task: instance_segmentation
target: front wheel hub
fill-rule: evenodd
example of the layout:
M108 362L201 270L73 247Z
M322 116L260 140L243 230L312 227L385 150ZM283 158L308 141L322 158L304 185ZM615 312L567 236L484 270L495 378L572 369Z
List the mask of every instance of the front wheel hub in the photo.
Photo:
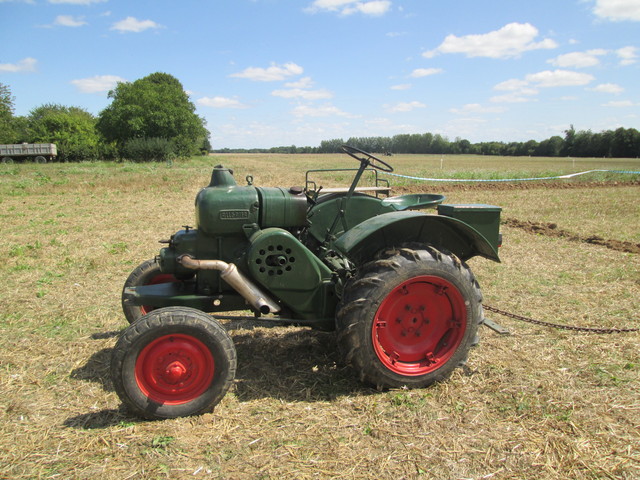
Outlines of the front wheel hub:
M135 370L136 381L141 391L152 400L160 404L179 405L196 399L208 389L213 379L215 367L213 356L210 351L203 342L191 336L183 334L172 334L160 337L148 344L140 353L136 361Z
M175 384L186 378L187 374L187 369L182 363L178 362L174 362L169 365L165 372L165 379L167 383L171 384Z

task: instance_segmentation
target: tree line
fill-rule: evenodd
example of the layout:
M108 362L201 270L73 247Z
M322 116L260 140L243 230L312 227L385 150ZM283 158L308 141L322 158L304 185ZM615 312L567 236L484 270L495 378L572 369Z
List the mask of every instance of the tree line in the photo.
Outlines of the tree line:
M474 143L457 137L453 142L441 135L429 133L419 134L401 134L390 137L351 137L346 140L340 139L323 140L318 147L308 147L284 146L265 149L219 149L213 151L219 153L340 153L342 145L346 144L368 152L386 154L465 154L507 156L576 157L636 158L640 156L640 132L632 128L627 129L623 128L595 133L589 130L576 131L572 125L565 133L564 137L554 136L539 142L534 140L523 142L501 142L497 141Z
M81 108L52 104L45 104L34 109L26 116L14 116L14 99L8 86L0 84L0 144L29 143L53 143L57 145L59 159L65 161L78 161L95 159L149 161L184 157L212 151L205 120L196 114L194 105L178 80L169 74L157 72L133 82L120 82L108 95L112 103L96 116ZM465 154L513 156L636 158L640 156L640 132L632 128L621 128L594 133L590 130L576 131L572 125L564 133L564 137L554 136L541 141L511 142L494 141L474 143L460 137L452 141L437 133L401 134L390 137L355 137L324 140L316 147L281 146L262 149L218 149L213 152L223 153L339 153L342 145L347 144L369 152L383 154Z
M108 95L112 102L97 117L82 108L53 104L45 104L35 108L26 116L14 116L14 99L8 86L0 84L0 144L37 143L53 143L57 145L58 159L62 161L77 161L98 159L117 160L125 159L137 161L163 161L209 151L211 147L204 119L195 113L195 107L177 79L169 74L157 72L133 82L120 82Z

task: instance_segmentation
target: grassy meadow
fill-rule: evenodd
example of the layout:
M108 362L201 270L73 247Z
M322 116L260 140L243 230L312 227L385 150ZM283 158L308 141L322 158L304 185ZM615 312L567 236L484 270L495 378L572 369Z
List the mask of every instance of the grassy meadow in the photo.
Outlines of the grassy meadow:
M132 268L159 253L160 241L194 220L193 201L198 190L209 182L212 165L232 167L239 185L250 174L257 186L303 185L306 169L358 167L356 161L345 155L243 155L227 154L165 164L100 163L0 165L0 307L0 478L149 479L217 478L222 479L568 479L640 479L640 332L600 335L551 329L487 314L513 333L503 337L483 327L480 345L472 351L467 368L457 370L448 381L427 389L376 391L362 385L337 355L334 335L300 328L266 327L237 322L227 324L239 354L236 383L214 412L197 417L153 422L140 420L123 409L109 379L110 352L126 322L120 308L121 287ZM484 203L502 206L504 219L548 225L575 235L575 239L553 236L504 224L500 265L477 257L468 262L481 285L487 305L550 322L591 327L640 327L640 254L589 242L591 237L640 245L640 176L598 172L570 179L527 183L502 182L474 183L423 181L387 176L396 194L415 192L444 193L450 203ZM402 175L435 178L490 180L561 175L595 169L640 171L639 159L568 159L398 155L384 158ZM347 185L350 174L315 175L322 186Z

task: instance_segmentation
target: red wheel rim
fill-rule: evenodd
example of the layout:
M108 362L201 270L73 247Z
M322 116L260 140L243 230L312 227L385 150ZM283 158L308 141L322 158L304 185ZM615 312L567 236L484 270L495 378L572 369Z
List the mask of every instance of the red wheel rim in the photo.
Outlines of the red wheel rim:
M372 339L375 352L384 366L393 372L405 376L418 376L432 372L443 366L453 355L461 343L465 333L467 312L464 298L460 292L453 284L438 276L419 276L404 282L392 290L382 302L376 313L372 328Z
M160 273L151 278L145 285L154 285L158 284L175 282L176 280L175 276L171 274L164 274ZM140 306L140 308L142 315L149 313L155 309L156 307L145 305Z
M182 334L173 334L160 337L149 344L142 350L136 361L135 368L135 377L139 388L149 399L157 403L171 405L184 404L197 398L205 392L211 383L214 375L214 358L209 349L199 340L191 336Z

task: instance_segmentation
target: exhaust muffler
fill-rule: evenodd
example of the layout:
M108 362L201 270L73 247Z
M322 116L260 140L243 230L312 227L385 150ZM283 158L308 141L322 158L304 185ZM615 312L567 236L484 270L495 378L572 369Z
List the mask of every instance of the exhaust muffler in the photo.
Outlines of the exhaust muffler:
M199 260L189 255L185 254L177 257L177 262L187 268L195 270L216 270L221 272L220 275L223 280L233 288L251 305L257 310L263 314L276 313L281 310L280 306L249 279L242 274L233 263L229 263L219 260Z

